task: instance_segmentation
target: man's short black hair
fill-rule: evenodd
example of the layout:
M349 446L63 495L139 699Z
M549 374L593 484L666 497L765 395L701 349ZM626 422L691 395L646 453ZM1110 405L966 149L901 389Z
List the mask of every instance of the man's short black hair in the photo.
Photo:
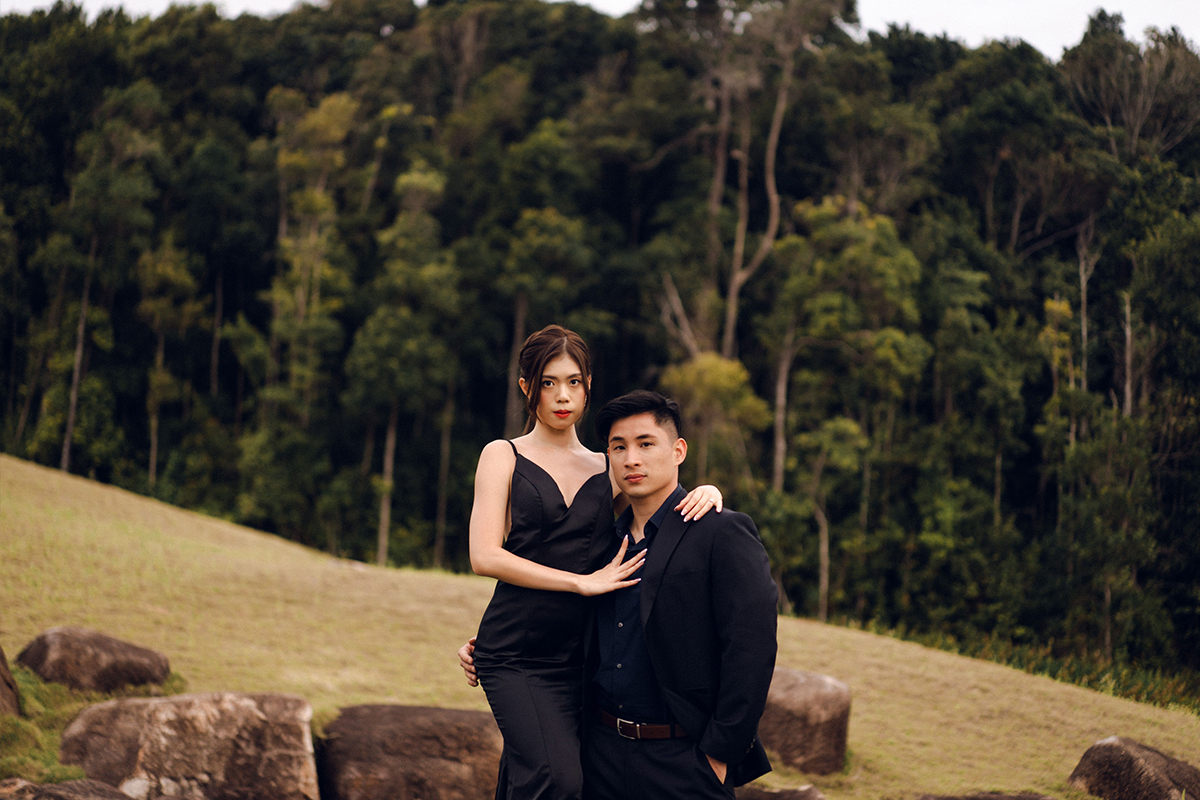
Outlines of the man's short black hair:
M659 393L645 390L638 390L617 398L604 405L597 415L595 424L597 433L606 448L612 426L622 419L645 413L652 414L657 424L669 432L674 431L675 439L682 436L682 419L679 405L673 400Z

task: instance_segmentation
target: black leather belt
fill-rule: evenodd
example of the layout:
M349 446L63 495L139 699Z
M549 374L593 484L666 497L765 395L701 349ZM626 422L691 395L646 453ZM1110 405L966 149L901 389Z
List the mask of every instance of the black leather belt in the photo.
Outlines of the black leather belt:
M602 724L615 730L624 738L639 740L656 740L687 737L686 731L679 724L658 724L638 723L622 719L600 708L599 718Z

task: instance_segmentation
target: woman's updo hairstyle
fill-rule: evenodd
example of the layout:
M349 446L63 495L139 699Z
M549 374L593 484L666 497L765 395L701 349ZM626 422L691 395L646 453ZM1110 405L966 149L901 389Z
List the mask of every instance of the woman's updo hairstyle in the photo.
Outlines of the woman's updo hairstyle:
M562 355L570 357L579 366L584 382L585 410L590 400L590 358L588 348L579 335L556 324L552 324L528 337L520 352L518 360L520 377L525 380L527 389L525 403L530 425L536 418L537 405L540 398L540 389L545 369L549 362Z

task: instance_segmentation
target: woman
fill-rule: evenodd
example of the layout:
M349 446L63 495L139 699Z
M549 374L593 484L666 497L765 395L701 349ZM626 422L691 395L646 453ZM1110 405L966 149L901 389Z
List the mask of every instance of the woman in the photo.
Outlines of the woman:
M627 540L611 560L614 504L624 507L604 455L583 447L575 429L590 401L590 358L579 335L553 324L528 338L519 356L520 385L532 425L528 433L511 441L493 440L482 451L477 470L470 530L471 565L475 573L499 579L474 641L474 665L504 739L497 794L498 800L578 800L582 793L579 736L582 695L582 637L588 611L586 598L632 585L643 557L623 563ZM689 494L677 508L687 518L699 516L712 507L721 508L721 495L714 487L702 487Z

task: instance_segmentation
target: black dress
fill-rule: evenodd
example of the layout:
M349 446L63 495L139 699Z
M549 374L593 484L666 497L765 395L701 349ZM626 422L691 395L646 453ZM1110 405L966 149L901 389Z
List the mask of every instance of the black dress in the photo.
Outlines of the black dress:
M590 599L571 592L556 592L519 587L499 581L482 619L476 639L474 659L477 673L504 739L496 800L579 800L583 791L579 739L582 705L583 632L590 609ZM503 548L519 556L550 567L582 575L603 567L613 536L612 490L607 468L585 480L568 508L554 479L538 465L521 455L512 445L516 458L510 493L511 527Z

